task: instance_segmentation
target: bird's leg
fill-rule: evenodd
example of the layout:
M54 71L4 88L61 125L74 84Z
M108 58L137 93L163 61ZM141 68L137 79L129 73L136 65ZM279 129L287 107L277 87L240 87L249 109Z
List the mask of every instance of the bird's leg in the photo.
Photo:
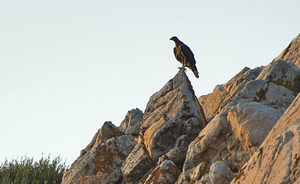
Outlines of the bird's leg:
M178 67L180 70L181 72L181 70L185 71L185 65L186 64L182 63L182 67Z

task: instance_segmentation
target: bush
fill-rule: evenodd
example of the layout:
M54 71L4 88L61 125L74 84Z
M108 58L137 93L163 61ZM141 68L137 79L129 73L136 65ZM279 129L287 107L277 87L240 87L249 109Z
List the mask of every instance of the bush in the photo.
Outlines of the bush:
M0 184L57 184L61 183L62 177L64 172L67 168L66 164L61 162L60 156L56 157L54 160L50 161L50 156L49 154L47 158L40 157L42 158L38 161L33 162L33 159L26 156L21 158L20 160L16 159L9 161L5 158L5 162L0 165Z

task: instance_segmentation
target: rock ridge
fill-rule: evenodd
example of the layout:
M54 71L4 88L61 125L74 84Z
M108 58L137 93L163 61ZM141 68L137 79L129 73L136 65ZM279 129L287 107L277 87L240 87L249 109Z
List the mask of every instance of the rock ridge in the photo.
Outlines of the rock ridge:
M79 156L64 174L62 183L89 183L102 184L106 183L123 184L159 184L192 184L267 183L300 183L300 67L300 34L269 64L252 69L245 67L225 84L217 85L212 93L196 98L192 85L184 71L182 69L160 89L150 97L144 112L136 108L127 112L119 127L108 121L103 124L86 147L82 149Z

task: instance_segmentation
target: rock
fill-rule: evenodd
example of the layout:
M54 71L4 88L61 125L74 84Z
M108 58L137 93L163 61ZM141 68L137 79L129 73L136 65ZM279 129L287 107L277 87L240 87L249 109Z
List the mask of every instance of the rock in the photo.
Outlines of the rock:
M201 183L200 181L203 176L207 175L207 174L209 171L209 165L204 162L202 162L195 167L189 172L188 176L188 178L184 172L182 172L178 179L176 183Z
M80 156L82 156L87 152L94 146L97 146L97 144L95 144L100 142L103 143L107 140L113 137L123 135L124 133L119 130L115 125L113 125L111 121L106 121L102 126L96 133L88 145L80 152Z
M121 166L122 164L133 148L135 146L136 142L132 136L128 135L122 135L118 129L110 122L106 122L93 138L91 142L86 148L86 152L79 157L71 166L69 170L64 173L62 181L63 184L76 183L115 183L122 179L121 170Z
M293 61L300 69L300 37L300 33L298 36L293 39L286 49L283 50L280 55L276 57L273 61L273 62L278 60L281 59L287 61Z
M220 161L213 163L212 165L209 172L208 176L210 183L215 184L224 184L228 183L234 178L234 174L233 173L224 162Z
M169 184L174 184L178 177L180 173L180 171L171 160L166 160L163 162L158 166L149 174L148 178L144 181L143 180L143 184L150 184L154 183Z
M119 136L125 134L118 129L117 128L111 121L106 121L103 125L99 131L97 136L95 142L100 142L98 141L104 142L113 137ZM94 142L94 139L93 140Z
M295 95L299 93L300 91L300 68L295 65L292 61L277 60L275 61L274 61L265 68L264 69L257 78L257 79L261 79L265 80L269 82L273 82L275 84L286 87L288 89L293 92L294 92Z
M227 140L230 135L230 127L227 118L224 114L217 114L211 121L199 134L190 144L186 155L186 159L184 163L183 171L188 176L190 171L199 164L203 162L208 164L219 160L223 157L229 156L226 150L227 144ZM186 176L181 176L184 177Z
M191 141L188 140L188 136L186 135L181 135L177 140L175 144L175 147L169 151L166 155L168 158L169 159L173 161L180 169L182 169L183 163L185 159L188 146Z
M300 183L300 114L300 93L296 98L290 106L278 121L262 144L259 148L251 158L242 168L237 176L233 179L231 183L237 183L241 184L246 183Z
M151 96L146 108L140 128L144 139L144 143L151 157L155 161L157 161L159 157L173 149L178 139L183 135L188 135L188 140L190 141L194 139L200 131L206 124L206 120L204 116L203 111L196 98L190 82L182 69L178 74L165 85L162 89ZM182 160L178 162L184 162Z
M132 111L128 111L123 121L121 122L120 127L124 132L125 133L130 135L135 136L139 135L139 129L140 123L142 119L143 115L143 112L137 108L135 109L130 110Z
M209 114L212 118L209 123L189 145L184 164L182 173L179 177L177 183L186 183L194 180L192 172L199 164L204 163L210 166L219 161L224 161L229 169L234 173L238 172L264 141L266 137L277 121L289 106L294 99L297 92L297 77L300 71L294 63L279 60L263 68L261 71L253 72L250 78L244 82L231 82L236 80L237 76L232 79L227 83L217 88L223 90L227 89L227 94L221 98L217 102L222 107L216 108L212 111L208 110L207 102L202 103ZM207 100L212 98L219 93L218 91L214 91L210 96L199 98L199 102L204 99ZM246 71L242 71L238 76L244 76ZM204 182L205 175L197 182ZM252 70L246 70L247 73ZM234 89L240 89L235 91Z
M191 84L183 69L163 86L163 88L151 96L144 113L137 109L133 109L127 113L119 128L115 127L111 122L105 122L95 135L89 144L81 151L80 156L64 174L62 183L105 183L128 184L156 183L195 184L261 183L300 183L300 76L299 61L300 34L284 51L267 66L250 69L246 67L226 83L222 85L217 85L213 92L207 95L196 98ZM208 118L208 123L204 116Z
M122 172L124 180L128 183L133 184L137 183L143 178L146 173L152 169L155 165L155 164L150 157L147 151L147 150L143 144L137 144L132 151L128 156L122 166Z
M260 73L262 69L262 67L258 67L254 69L250 69L246 67L243 69L236 75L225 84L216 86L213 92L207 95L202 96L198 98L199 103L200 103L203 108L206 117L208 121L208 122L227 105L236 94L244 87L246 83L257 78L257 77Z
M230 109L229 109L227 118L231 125L232 133L233 131L234 136L238 138L242 144L247 145L247 147L251 147L260 145L281 115L281 113L273 108L263 105L257 102L252 102L248 103L240 103L236 106L234 106Z

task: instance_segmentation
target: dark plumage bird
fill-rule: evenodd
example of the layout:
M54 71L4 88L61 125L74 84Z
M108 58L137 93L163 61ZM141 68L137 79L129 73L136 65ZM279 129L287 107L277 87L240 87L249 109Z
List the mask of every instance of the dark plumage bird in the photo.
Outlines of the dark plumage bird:
M181 41L175 36L169 39L172 40L175 42L175 46L173 50L174 52L175 58L182 64L182 68L180 69L185 69L183 68L187 67L192 70L196 78L199 78L198 69L197 71L196 63L193 52L192 52L190 48Z

